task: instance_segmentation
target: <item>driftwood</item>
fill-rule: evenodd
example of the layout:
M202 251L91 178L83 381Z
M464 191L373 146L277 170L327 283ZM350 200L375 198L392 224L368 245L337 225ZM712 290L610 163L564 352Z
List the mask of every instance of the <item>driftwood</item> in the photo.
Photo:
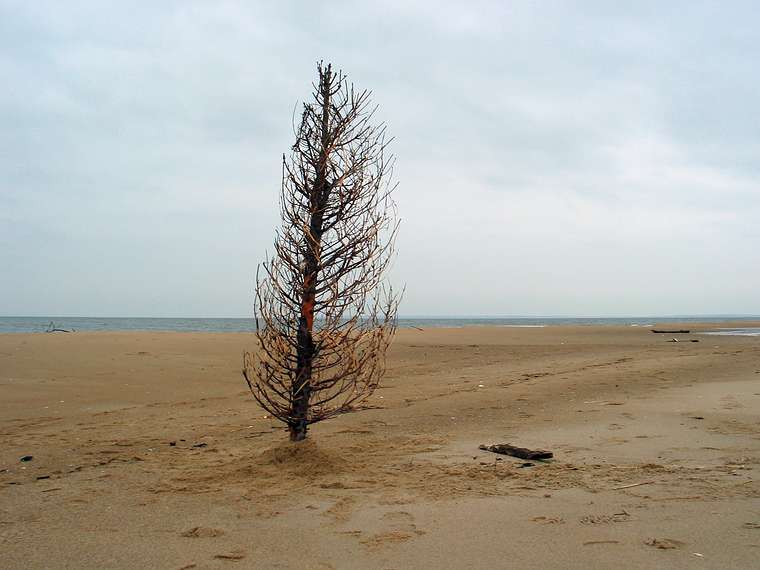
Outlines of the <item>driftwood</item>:
M479 449L499 454L509 455L515 457L527 460L539 460L550 459L554 456L552 452L543 450L532 450L525 448L516 447L509 444L498 444L488 446L480 444Z
M689 334L691 330L686 330L682 329L678 330L664 330L652 329L651 331L652 333L665 334Z

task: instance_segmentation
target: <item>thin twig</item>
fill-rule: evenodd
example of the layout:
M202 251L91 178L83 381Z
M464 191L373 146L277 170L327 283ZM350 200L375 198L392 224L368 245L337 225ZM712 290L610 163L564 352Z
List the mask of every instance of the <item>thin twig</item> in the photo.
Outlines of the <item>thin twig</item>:
M610 490L619 490L636 487L655 483L657 482L653 480L652 481L648 481L631 484L625 485L618 487L613 488Z

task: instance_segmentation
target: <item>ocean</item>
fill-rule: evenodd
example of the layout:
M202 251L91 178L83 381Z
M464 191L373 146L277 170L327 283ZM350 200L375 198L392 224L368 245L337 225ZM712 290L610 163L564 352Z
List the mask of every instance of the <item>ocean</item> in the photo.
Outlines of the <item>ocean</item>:
M256 322L251 318L165 318L89 317L0 317L0 333L44 333L52 322L57 329L81 331L148 331L225 333L230 332L254 332ZM670 323L711 323L751 321L759 321L760 317L712 316L708 317L694 316L671 316L667 317L630 317L608 318L581 317L577 318L557 317L528 317L492 318L475 317L437 318L422 317L416 318L398 318L399 328L419 328L481 326L526 327L539 327L557 325L592 325L647 326ZM760 337L760 329L748 327L735 329L715 330L721 334L740 334Z

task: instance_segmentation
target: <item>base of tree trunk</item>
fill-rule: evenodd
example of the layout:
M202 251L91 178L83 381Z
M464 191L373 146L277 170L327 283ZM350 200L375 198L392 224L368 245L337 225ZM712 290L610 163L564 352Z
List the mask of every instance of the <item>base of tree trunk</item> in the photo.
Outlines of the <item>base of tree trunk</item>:
M306 422L301 422L294 425L289 426L290 437L290 441L295 442L302 441L306 439L307 435L307 426Z

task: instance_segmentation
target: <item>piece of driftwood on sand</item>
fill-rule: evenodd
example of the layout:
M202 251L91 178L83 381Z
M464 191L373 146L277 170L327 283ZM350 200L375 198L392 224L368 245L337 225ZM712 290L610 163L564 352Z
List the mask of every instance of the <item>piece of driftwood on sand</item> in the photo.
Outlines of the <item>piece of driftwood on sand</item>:
M534 450L513 446L509 444L496 444L494 445L480 445L479 449L499 454L509 455L515 457L527 460L539 460L550 459L554 456L552 452L544 450Z

